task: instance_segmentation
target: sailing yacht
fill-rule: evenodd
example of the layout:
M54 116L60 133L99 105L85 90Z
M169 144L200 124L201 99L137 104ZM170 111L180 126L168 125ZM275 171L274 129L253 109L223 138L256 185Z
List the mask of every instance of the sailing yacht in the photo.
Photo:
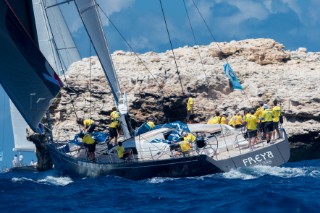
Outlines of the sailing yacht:
M287 162L290 156L288 139L285 130L281 129L282 139L277 140L274 144L260 143L253 152L246 147L248 142L241 133L227 125L193 124L174 123L169 125L164 125L149 131L139 134L131 135L125 119L128 109L125 96L122 92L116 75L107 44L107 40L103 32L96 2L92 0L74 0L75 6L84 25L99 59L116 104L120 112L121 127L124 134L123 146L127 149L133 150L130 159L124 160L119 158L114 148L108 151L106 143L97 144L96 161L88 161L85 149L75 150L66 149L59 141L48 140L47 145L54 164L54 168L62 174L79 177L90 176L112 175L136 180L154 177L185 177L206 175L218 172L225 172L235 168L262 165L278 166ZM1 68L6 71L0 74L1 84L27 123L36 133L39 129L39 124L54 99L59 93L63 85L59 77L42 54L27 30L16 14L16 10L9 0L0 2L0 39L7 51L0 52L0 57L7 59L0 62ZM189 153L181 153L180 149L169 142L169 137L183 130L197 135L198 139ZM19 64L13 61L19 60Z

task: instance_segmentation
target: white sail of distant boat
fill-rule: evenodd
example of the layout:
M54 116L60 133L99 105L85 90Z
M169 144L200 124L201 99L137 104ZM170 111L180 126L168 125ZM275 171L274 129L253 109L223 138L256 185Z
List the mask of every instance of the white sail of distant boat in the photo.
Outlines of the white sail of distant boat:
M81 60L79 52L73 40L56 0L32 0L35 21L37 32L38 43L41 51L55 71L61 76L73 62ZM14 102L10 101L11 127L12 125L14 146L13 151L35 151L35 147L34 144L26 139L26 129L28 125L13 103Z
M26 129L28 125L27 124L24 119L15 106L11 100L10 102L10 110L12 126L13 133L14 145L13 151L35 151L35 145L31 142L26 140Z

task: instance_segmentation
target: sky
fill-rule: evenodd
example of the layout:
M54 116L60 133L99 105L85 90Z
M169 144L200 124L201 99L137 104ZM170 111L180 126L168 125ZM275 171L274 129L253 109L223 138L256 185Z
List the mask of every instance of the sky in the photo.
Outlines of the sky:
M301 46L312 52L320 52L320 23L320 0L183 0L161 0L173 48L196 45L207 45L214 41L223 42L255 38L271 38L284 45L286 50L295 50ZM151 51L156 52L163 52L171 49L159 0L96 0L101 8L100 12L110 51L113 52L117 50L132 51L125 43L119 34L108 20L104 14L108 16L126 40L133 48L135 52L142 53ZM61 7L73 36L79 48L82 57L87 57L95 54L90 47L89 41L73 3L68 3ZM15 153L11 151L13 146L12 131L3 120L10 119L9 113L0 113L0 151L4 150L4 161L0 162L0 166L11 166L11 161ZM26 163L35 158L35 153L25 153ZM8 104L1 101L0 106L0 111L8 110ZM185 1L195 40L193 36L184 5ZM201 13L204 22L198 12L197 7ZM5 95L1 93L0 99ZM206 28L205 22L210 30Z

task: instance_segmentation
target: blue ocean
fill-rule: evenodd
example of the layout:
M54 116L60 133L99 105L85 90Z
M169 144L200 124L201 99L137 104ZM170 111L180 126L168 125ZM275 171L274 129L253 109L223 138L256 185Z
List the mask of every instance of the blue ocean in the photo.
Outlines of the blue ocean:
M233 170L227 173L215 174L206 176L189 178L155 178L138 181L134 181L121 178L108 176L95 178L74 179L58 176L54 170L40 173L28 172L9 172L0 174L0 193L1 197L0 212L113 212L247 212L284 212L288 213L299 212L319 212L320 206L320 160L311 160L285 164L281 167L260 166Z

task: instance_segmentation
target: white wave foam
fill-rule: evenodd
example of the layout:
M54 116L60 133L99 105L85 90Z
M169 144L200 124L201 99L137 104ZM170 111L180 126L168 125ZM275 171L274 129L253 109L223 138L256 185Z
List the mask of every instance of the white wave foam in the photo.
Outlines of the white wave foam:
M29 178L21 177L22 178L17 178L15 177L10 180L15 183L29 181L29 182L33 182L43 184L49 184L63 186L67 185L73 182L71 178L67 177L58 177L48 176L43 179L38 180L34 180Z
M264 175L270 175L285 178L289 178L296 177L305 176L309 173L308 170L307 170L303 168L298 168L280 167L261 166L257 166L256 168L258 172L261 176Z
M260 166L254 166L252 167L234 169L228 172L223 174L224 179L225 178L232 179L245 179L243 180L258 178L265 175L269 175L278 177L287 178L291 178L305 176L316 177L320 177L320 172L318 168L309 168L311 167L303 168L298 168L282 167Z
M15 183L20 182L29 181L33 182L33 180L28 178L23 178L25 177L19 178L14 177L10 180Z
M254 176L249 174L244 173L238 169L233 169L230 171L222 174L223 177L227 179L241 179L245 180L257 178L257 177Z
M158 183L162 183L164 182L176 180L178 178L167 178L157 177L153 177L155 178L148 179L147 182L149 183L153 183L157 184Z
M315 170L314 170L310 172L310 175L311 177L320 178L320 173L319 169Z
M38 183L51 184L55 185L64 186L69 184L73 182L71 178L67 177L58 177L48 176L43 179L37 181Z

